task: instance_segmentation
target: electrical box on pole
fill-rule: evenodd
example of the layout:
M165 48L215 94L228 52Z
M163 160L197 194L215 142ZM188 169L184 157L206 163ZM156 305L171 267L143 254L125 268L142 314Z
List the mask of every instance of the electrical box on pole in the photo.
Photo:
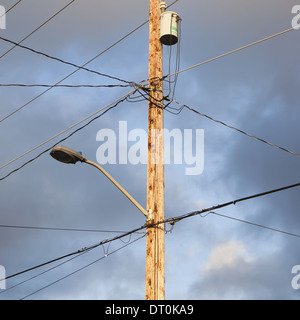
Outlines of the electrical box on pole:
M177 13L170 11L165 11L167 7L166 3L165 2L161 2L160 7L161 12L160 23L160 41L163 45L167 45L170 46L176 44L178 41L178 22L180 19Z

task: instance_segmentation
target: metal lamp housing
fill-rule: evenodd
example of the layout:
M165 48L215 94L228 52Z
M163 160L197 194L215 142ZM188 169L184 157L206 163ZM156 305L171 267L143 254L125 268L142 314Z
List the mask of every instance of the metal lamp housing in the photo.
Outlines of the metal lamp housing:
M62 146L55 146L50 153L51 156L58 161L69 164L74 164L79 161L81 162L85 162L86 161L86 157L85 157L80 153L72 149Z

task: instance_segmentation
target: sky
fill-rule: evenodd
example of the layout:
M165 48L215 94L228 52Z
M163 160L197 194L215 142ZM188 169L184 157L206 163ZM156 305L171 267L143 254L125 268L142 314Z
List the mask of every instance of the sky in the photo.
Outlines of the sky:
M292 287L292 268L300 263L299 238L290 234L300 235L299 187L246 201L214 211L224 216L212 214L194 216L178 222L172 227L166 224L165 247L165 299L200 300L280 299L299 300L300 290ZM46 153L0 181L0 263L8 276L93 245L144 225L146 219L123 194L95 168L82 163L63 165ZM299 30L292 31L179 74L174 95L175 100L217 120L298 154L300 147L298 136L300 67L299 56ZM168 130L178 129L182 136L189 129L195 139L185 147L195 155L197 146L196 131L205 133L203 151L200 155L205 164L200 174L188 175L186 169L194 166L190 163L175 164L174 157L165 166L165 217L170 218L299 182L299 156L261 142L185 108L178 114L169 108L164 112L164 126ZM17 46L0 59L0 119L0 179L15 170L77 129L78 125L7 165L11 161L131 92L133 87L59 87L48 90L44 87L7 87L2 84L35 84L54 85L72 73L77 68ZM113 44L148 20L149 1L76 0L21 43L24 46L80 66L97 56L86 68L136 84L148 78L148 23L111 48ZM145 237L140 232L98 247L61 265L66 259L6 280L6 291L0 289L0 299L76 300L80 299L119 300L143 300L145 296ZM180 53L179 71L291 28L292 8L300 3L292 0L210 1L179 0L170 9L181 17L180 45L163 48L164 75L176 72L176 57ZM137 93L61 143L81 152L91 161L98 162L97 152L105 142L98 138L100 133L114 132L116 139L116 154L129 151L138 140L127 140L127 148L119 138L120 123L126 123L128 132L139 133L147 131L148 104ZM6 14L6 29L0 29L0 37L16 42L21 41L71 1L22 0ZM117 162L102 165L142 206L146 206L147 164L120 163L117 156ZM117 85L126 83L80 69L59 84L68 85ZM13 46L0 39L0 57ZM1 0L0 4L7 10L18 1ZM100 232L38 229L39 228L96 230ZM169 107L178 109L179 105L173 102ZM250 222L256 225L230 219L228 217ZM170 91L166 82L164 95ZM12 226L35 227L31 228L16 228ZM175 88L171 82L171 94Z

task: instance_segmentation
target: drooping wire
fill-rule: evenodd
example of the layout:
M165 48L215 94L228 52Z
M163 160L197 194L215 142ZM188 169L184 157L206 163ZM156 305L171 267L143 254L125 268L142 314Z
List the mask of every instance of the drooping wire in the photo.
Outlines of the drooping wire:
M1 281L12 278L30 271L52 263L66 258L98 247L109 242L115 241L147 228L151 228L157 226L161 224L174 224L188 218L199 215L203 217L203 213L212 213L216 214L215 210L224 208L228 206L235 205L238 203L262 197L272 194L284 191L298 187L300 187L300 182L295 184L289 185L282 187L255 194L241 198L200 210L191 212L181 215L165 219L154 223L150 222L140 227L134 229L124 234L115 237L110 239L107 239L96 244L70 253L52 260L46 262L36 266L1 279L0 280ZM277 229L270 228L266 227L273 231L279 232L296 237L300 238L300 235L287 232ZM257 226L265 227L266 226L258 225ZM145 236L146 234L142 235Z
M159 100L152 96L151 92L146 88L142 87L139 87L137 90L142 97L149 102L152 102L154 106L158 108L162 108L168 112L173 114L177 115L182 111L184 107L180 107L179 109L172 107L170 107L170 104L174 101L170 101L168 97L166 96L161 100ZM164 99L165 100L167 101L166 105L162 107L161 104L161 103Z
M168 92L169 93L165 94L165 98L171 100L174 98L176 86L177 84L178 76L177 72L179 71L180 67L180 58L181 38L181 18L178 18L178 41L176 45L177 50L176 48L175 68L175 72L174 79L171 78L173 77L164 77L164 81L167 82L168 86ZM168 45L167 51L168 49L168 75L172 74L171 73L172 55L172 49L174 45L172 46L173 45L169 46ZM170 29L170 37L172 33ZM171 85L171 84L173 84L173 89Z
M110 239L106 239L100 242L90 246L82 248L78 250L64 255L54 259L45 262L27 269L16 273L1 279L0 280L1 281L13 278L20 275L31 271L42 267L53 263L82 253L101 246L104 244L118 240L128 236L129 235L140 231L144 229L146 227L144 226L137 228L125 233L121 235L116 236ZM145 236L146 234L142 235Z
M99 258L72 272L64 276L37 290L21 298L20 300L23 300L55 284L77 273L100 261L117 252L145 237L145 235L142 236L130 242L125 244L117 249L109 253L107 253L103 256Z

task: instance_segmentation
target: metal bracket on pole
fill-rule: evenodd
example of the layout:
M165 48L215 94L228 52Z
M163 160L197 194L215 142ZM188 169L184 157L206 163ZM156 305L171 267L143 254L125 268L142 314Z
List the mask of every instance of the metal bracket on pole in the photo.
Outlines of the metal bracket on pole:
M91 161L87 160L84 161L84 162L93 166L97 168L113 183L128 199L143 213L146 218L148 218L148 213L133 197L118 183L99 165Z

